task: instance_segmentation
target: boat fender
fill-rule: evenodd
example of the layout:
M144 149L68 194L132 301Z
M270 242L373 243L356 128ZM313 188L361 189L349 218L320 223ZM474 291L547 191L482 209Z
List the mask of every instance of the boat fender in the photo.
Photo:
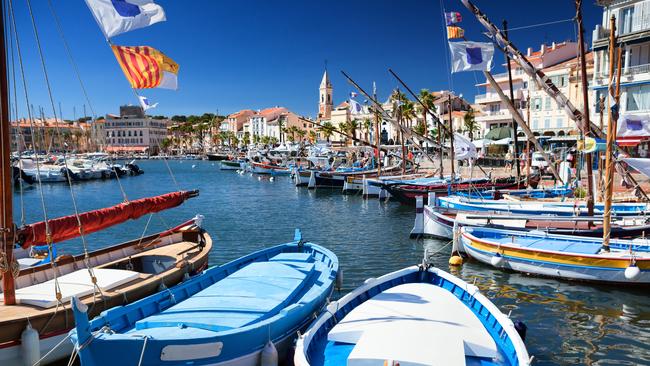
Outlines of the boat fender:
M339 271L337 272L335 284L338 292L339 291L340 292L343 282L343 273L342 269L339 268Z
M626 279L630 280L634 280L638 278L640 276L641 272L638 266L634 263L631 264L625 269L624 274Z
M202 227L202 224L204 219L204 215L198 214L194 217L194 224L199 227Z
M500 267L503 263L505 260L503 256L499 253L497 252L491 259L490 261L493 266L496 267Z
M31 327L31 323L28 322L27 327L23 331L21 335L21 352L22 356L23 364L27 366L39 365L40 355L40 349L39 336L37 331Z
M260 366L278 366L278 353L272 341L268 341L261 353L260 358Z
M274 180L274 177L270 177L269 180L271 182L275 181Z
M463 258L457 255L454 255L450 257L449 261L449 265L452 266L461 266L463 263Z
M524 322L518 320L514 322L514 327L517 332L522 340L523 341L525 341L527 329L527 327Z

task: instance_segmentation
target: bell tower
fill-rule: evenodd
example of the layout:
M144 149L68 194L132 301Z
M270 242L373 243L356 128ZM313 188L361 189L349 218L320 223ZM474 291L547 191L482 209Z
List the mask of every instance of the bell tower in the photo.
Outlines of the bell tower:
M318 120L328 120L331 118L331 114L333 107L333 102L332 95L333 91L331 82L330 82L327 70L325 70L320 84L319 91L319 109Z

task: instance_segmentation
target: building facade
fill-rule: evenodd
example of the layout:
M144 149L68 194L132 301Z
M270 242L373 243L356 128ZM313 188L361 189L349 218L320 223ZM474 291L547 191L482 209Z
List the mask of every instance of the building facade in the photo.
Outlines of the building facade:
M249 120L249 118L255 114L256 112L250 109L245 109L231 114L227 116L222 126L228 129L226 130L234 133L239 138L243 138L244 134L243 128L245 123Z
M120 106L120 116L107 114L104 125L107 152L147 152L150 154L157 154L159 150L159 145L167 135L167 127L170 122L169 120L162 120L146 117L142 109L136 106Z

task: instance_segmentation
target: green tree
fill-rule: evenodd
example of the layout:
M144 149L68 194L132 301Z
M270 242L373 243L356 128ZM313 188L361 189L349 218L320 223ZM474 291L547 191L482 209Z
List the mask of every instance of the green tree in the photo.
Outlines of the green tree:
M269 140L270 144L275 145L279 143L279 142L278 138L277 138L273 136L274 137L270 137Z
M328 121L326 121L319 126L319 131L321 131L328 142L330 142L331 137L334 133L336 129L332 123Z
M166 137L161 141L160 146L161 150L165 151L166 152L173 143L173 140L169 138Z
M187 117L183 115L175 115L171 117L171 120L178 123L182 123L187 122Z
M271 140L269 136L262 136L260 139L261 143L265 145L269 145Z
M297 128L296 134L299 136L300 141L302 141L307 133L307 131Z
M465 130L468 134L470 140L474 139L473 138L473 134L474 132L479 130L480 128L478 124L475 119L474 110L470 107L463 119L464 121L464 128Z
M370 132L372 128L372 122L369 118L365 118L363 121L362 125L363 129L365 132L365 140L369 142L370 142Z
M426 106L431 113L436 113L435 99L433 95L428 89L422 89L419 94L419 98L422 103ZM419 131L426 131L427 123L426 115L427 117L427 112L425 108L419 105L419 110L422 115L422 119L420 122L424 127L420 127ZM422 133L423 136L426 133Z
M251 141L250 137L250 133L249 132L245 132L242 139L242 143L247 146L248 145L249 145Z
M310 142L313 144L315 144L317 140L317 133L315 132L316 131L310 130L308 135L309 137Z

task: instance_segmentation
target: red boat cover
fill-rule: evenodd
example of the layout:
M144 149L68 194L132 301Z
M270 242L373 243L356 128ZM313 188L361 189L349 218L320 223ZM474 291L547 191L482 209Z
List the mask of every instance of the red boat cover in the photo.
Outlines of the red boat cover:
M191 196L191 191L179 191L158 196L129 201L110 207L87 212L79 214L84 234L88 234L105 229L129 220L137 219L144 215L157 212L178 206ZM53 243L62 242L80 236L77 218L75 215L70 215L48 221ZM47 235L45 221L24 226L18 230L18 237L24 249L34 245L42 245L47 244Z

